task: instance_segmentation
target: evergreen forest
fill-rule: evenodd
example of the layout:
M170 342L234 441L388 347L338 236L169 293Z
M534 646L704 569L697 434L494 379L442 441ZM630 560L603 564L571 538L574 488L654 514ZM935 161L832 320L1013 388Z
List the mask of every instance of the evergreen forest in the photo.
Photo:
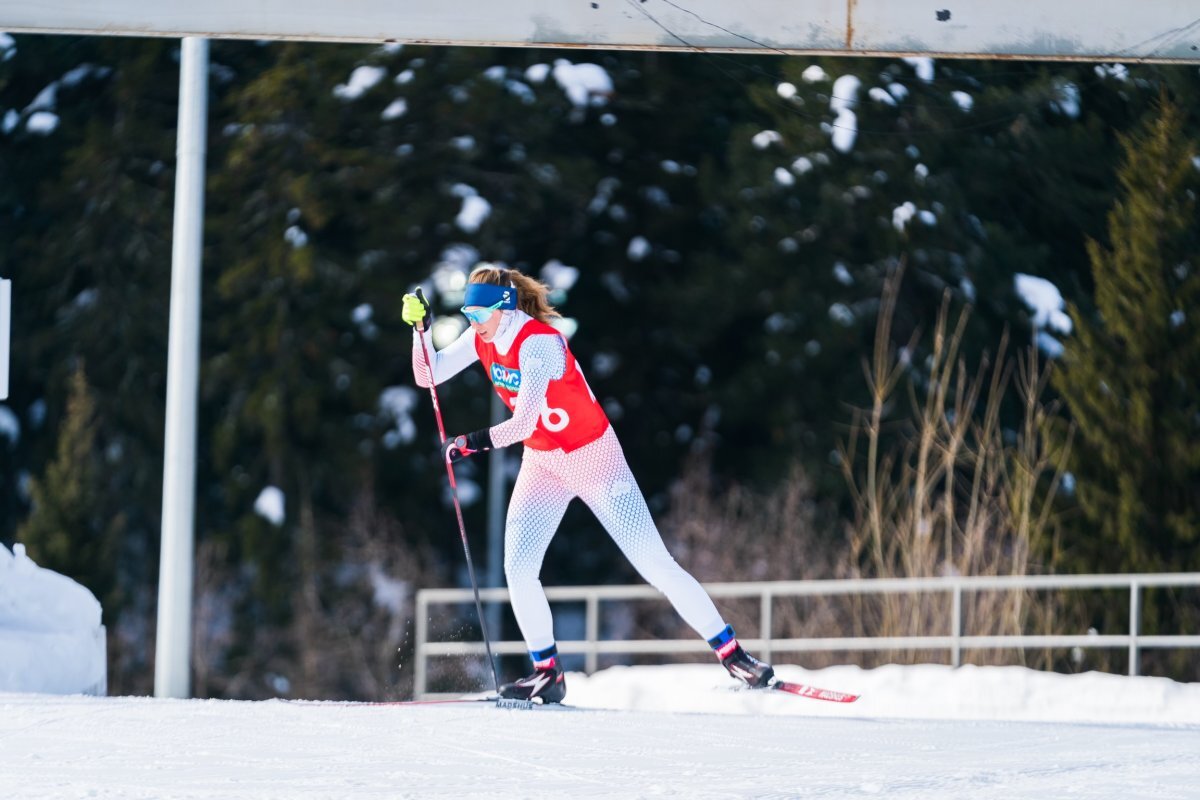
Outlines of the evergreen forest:
M441 345L466 327L459 312L466 273L481 261L515 267L548 283L575 353L612 422L672 554L702 581L984 574L1200 571L1200 68L1187 65L800 57L216 41L211 44L197 468L194 692L201 697L397 698L411 691L414 596L418 588L468 585L429 395L413 383L411 330L400 318L400 296L420 285L432 301ZM0 35L0 276L14 282L10 397L0 405L0 543L22 542L36 563L76 578L100 598L108 633L111 693L151 692L161 513L179 62L176 40ZM1098 592L1085 597L1016 593L982 596L966 610L969 633L1126 633L1126 595ZM776 637L938 633L939 598L781 607ZM632 583L640 579L588 511L574 503L542 567L544 585ZM490 385L476 368L439 387L449 434L484 428L491 415ZM1200 618L1200 590L1146 590L1143 633L1194 633ZM1125 672L1125 651L971 653L970 661ZM476 564L485 561L488 460L475 457L457 469ZM604 630L630 638L692 635L658 603L614 612ZM1197 651L1146 651L1141 671L1200 681ZM795 663L940 659L942 653L808 654ZM468 689L488 675L469 659L440 666L440 685ZM432 623L444 638L478 639L473 607ZM752 630L756 609L729 605L730 621Z

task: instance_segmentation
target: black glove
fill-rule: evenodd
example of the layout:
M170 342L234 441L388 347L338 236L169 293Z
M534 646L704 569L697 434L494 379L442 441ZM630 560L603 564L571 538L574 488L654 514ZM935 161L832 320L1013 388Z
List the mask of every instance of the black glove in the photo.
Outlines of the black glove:
M443 455L451 463L455 463L478 452L489 450L493 448L489 429L485 428L471 433L450 438L443 444Z

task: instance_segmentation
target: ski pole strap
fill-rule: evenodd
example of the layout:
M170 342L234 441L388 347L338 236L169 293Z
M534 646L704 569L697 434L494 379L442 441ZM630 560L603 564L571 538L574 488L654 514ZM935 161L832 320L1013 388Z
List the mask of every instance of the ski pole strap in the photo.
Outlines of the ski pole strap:
M467 448L474 452L492 450L494 446L492 441L490 428L485 428L470 433L465 436Z
M724 629L715 636L707 640L708 644L715 650L718 650L737 638L733 628L728 624Z

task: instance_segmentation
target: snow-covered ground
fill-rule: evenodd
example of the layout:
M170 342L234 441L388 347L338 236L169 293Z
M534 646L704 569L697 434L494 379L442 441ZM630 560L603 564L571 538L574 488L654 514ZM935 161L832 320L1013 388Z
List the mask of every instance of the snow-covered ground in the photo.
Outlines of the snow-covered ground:
M1200 798L1200 685L1091 673L1069 677L1013 667L890 666L872 670L841 666L813 672L780 664L781 678L862 696L853 704L830 703L771 692L736 691L718 664L607 669L592 676L568 675L568 708L508 710L481 703L445 705L368 705L60 696L69 691L104 691L104 656L99 604L86 588L33 564L19 547L12 553L0 546L0 800L72 800L76 798L214 800L386 798L669 797L697 798L888 797L915 798Z
M827 703L775 693L732 691L717 665L609 669L591 677L568 675L570 709L503 710L484 704L382 706L0 694L0 795L7 800L61 798L265 800L269 798L657 798L1066 798L1200 798L1200 684L1093 674L1074 676L1048 675L1019 668L888 667L866 671L846 667L815 671L781 667L785 678L864 694L855 705Z

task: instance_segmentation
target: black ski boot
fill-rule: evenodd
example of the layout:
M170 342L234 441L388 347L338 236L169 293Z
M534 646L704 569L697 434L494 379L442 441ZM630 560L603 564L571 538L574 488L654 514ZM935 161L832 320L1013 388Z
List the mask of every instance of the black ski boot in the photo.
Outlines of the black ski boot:
M544 704L562 702L566 692L564 672L556 661L548 666L536 669L532 675L500 686L499 695L502 699L539 700Z
M730 653L721 659L722 664L734 678L738 679L745 683L751 688L766 688L774 681L774 671L770 665L758 660L749 654L738 644Z

